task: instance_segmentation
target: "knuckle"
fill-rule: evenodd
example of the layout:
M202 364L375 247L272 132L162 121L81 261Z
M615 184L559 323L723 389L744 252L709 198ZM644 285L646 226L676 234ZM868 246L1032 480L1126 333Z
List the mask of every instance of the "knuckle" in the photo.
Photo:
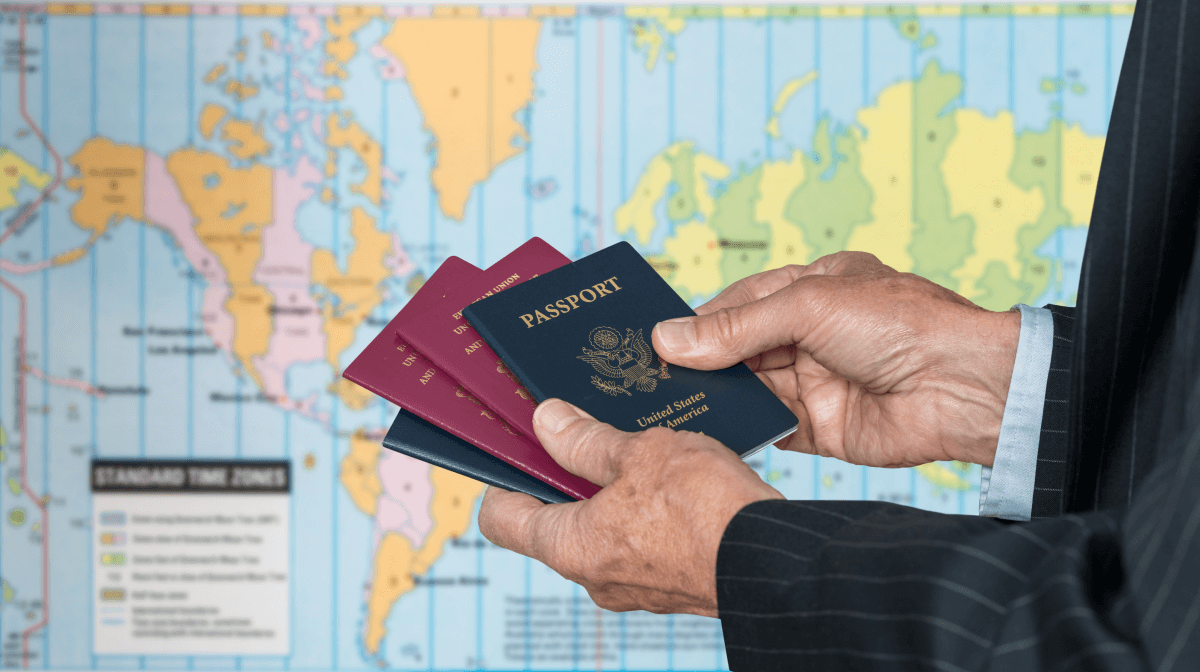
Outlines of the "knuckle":
M727 308L723 308L712 315L711 323L712 336L718 344L725 347L729 347L736 343L738 330L738 324L733 312Z

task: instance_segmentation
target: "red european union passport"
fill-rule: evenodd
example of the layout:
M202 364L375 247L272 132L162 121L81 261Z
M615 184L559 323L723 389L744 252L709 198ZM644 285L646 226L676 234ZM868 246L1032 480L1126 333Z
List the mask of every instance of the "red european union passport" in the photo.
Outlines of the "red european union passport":
M343 376L442 429L466 441L575 499L585 499L599 491L598 487L568 472L552 460L542 447L510 426L398 336L395 326L428 306L438 303L446 291L463 281L486 276L485 272L456 257L450 257L390 323L345 370ZM509 489L529 492L515 482L508 485ZM475 463L469 470L477 472L482 468ZM493 476L502 480L502 473Z
M656 426L702 433L717 439L743 458L797 430L798 418L742 363L718 371L700 371L663 363L652 349L650 336L657 322L696 314L630 244L622 242L465 307L465 316L539 402L551 397L567 400L600 420L626 431L639 431Z
M448 288L439 299L433 300L418 312L395 321L400 337L411 344L519 431L530 437L534 436L532 417L537 402L463 317L463 309L474 302L506 291L530 279L568 265L570 260L536 236L477 276Z

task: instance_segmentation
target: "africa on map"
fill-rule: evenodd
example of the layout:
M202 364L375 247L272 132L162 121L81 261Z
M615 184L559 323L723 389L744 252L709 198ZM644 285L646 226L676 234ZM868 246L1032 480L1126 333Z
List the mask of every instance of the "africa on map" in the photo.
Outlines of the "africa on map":
M621 240L631 242L685 299L697 306L743 276L842 250L867 250L898 270L921 274L990 309L1073 302L1105 134L1132 14L1132 4L652 6L70 4L0 5L0 525L0 668L400 670L726 669L719 621L603 611L553 571L487 543L474 522L483 485L380 447L397 409L339 375L448 255L485 267L536 235L574 259ZM899 470L870 469L769 448L750 463L766 480L792 498L886 500L944 512L977 512L980 467L946 462ZM196 581L190 592L156 587Z

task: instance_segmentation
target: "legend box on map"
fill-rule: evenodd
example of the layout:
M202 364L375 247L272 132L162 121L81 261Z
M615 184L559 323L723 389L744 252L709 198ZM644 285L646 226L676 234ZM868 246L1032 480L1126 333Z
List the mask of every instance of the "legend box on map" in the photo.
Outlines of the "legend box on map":
M286 655L290 649L290 475L288 461L131 461L95 460L91 472L94 510L93 583L95 654L236 655Z

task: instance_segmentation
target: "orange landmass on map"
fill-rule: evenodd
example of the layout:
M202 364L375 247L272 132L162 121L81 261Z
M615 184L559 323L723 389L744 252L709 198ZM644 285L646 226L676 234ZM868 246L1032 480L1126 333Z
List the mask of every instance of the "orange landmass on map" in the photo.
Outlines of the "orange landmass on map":
M145 151L139 147L115 143L105 137L97 137L87 141L68 161L77 172L76 176L67 180L67 188L80 192L80 198L71 209L71 217L75 224L91 233L89 244L105 233L110 225L126 217L141 221L144 215Z
M221 139L229 142L228 151L235 157L242 160L249 160L259 156L263 156L271 151L272 145L263 137L261 124L254 124L248 121L237 119L226 122L222 129Z
M351 435L349 451L341 463L339 479L351 500L358 509L368 516L373 517L376 513L379 498L383 491L382 483L378 474L378 461L382 447L380 443L360 429Z
M215 129L226 116L228 112L223 106L211 103L207 103L204 107L201 112L199 120L199 125L201 133L206 140L211 140Z
M325 52L335 64L347 64L357 52L358 46L353 38L353 34L362 28L375 18L382 15L382 7L346 6L338 9L336 13L326 19L325 28L330 37L325 44ZM327 62L327 75L331 74L328 70ZM346 78L342 73L341 78Z
M364 637L365 648L372 654L377 653L387 631L385 621L396 601L415 586L415 576L425 574L440 557L448 540L459 537L467 531L476 501L485 488L484 484L434 466L430 472L434 492L430 510L434 526L419 548L414 551L408 539L396 533L389 533L384 536L376 550L372 583L367 602Z
M382 193L382 150L380 144L375 140L356 122L351 120L348 112L344 112L341 116L332 114L327 119L327 144L331 147L350 149L360 158L366 170L366 176L357 184L350 185L350 190L367 198L376 206L380 205ZM336 164L331 161L336 173Z
M380 44L403 62L409 84L426 123L436 140L437 162L431 176L444 215L461 221L472 187L486 179L497 165L523 151L516 141L527 139L527 131L515 117L533 99L537 41L541 22L535 19L430 18L396 20Z
M323 329L326 335L327 360L336 374L341 372L339 361L341 353L354 342L355 331L365 319L384 299L379 286L392 272L385 262L393 250L392 237L376 228L374 219L361 207L351 209L351 237L356 245L347 258L346 271L342 271L333 252L326 249L315 249L312 260L312 282L323 287L337 301L327 301L323 306Z
M225 271L232 292L224 307L233 318L234 332L232 347L233 354L259 386L263 386L261 378L252 359L266 354L274 320L269 318L273 300L269 291L254 280L253 273L262 256L262 228L272 222L273 196L272 169L261 165L235 169L221 155L188 148L169 154L166 164L195 220L195 231L201 242L215 255Z

